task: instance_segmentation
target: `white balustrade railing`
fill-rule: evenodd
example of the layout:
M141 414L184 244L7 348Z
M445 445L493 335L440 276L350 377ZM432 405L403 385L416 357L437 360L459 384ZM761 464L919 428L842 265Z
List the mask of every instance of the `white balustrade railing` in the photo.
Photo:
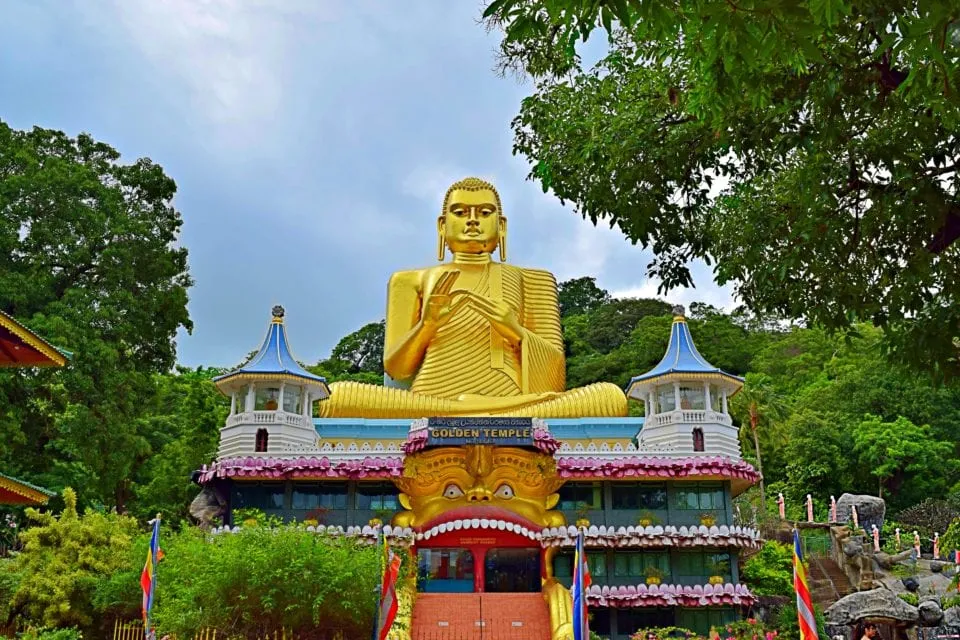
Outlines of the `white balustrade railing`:
M717 423L725 425L732 425L730 416L727 414L710 410L681 410L651 415L651 422L655 425L659 426L677 423L690 423L694 424L703 423Z
M291 413L279 410L258 410L260 411L245 412L239 413L229 416L225 426L229 427L244 424L284 424L294 426L308 426L307 420L303 415L296 413Z

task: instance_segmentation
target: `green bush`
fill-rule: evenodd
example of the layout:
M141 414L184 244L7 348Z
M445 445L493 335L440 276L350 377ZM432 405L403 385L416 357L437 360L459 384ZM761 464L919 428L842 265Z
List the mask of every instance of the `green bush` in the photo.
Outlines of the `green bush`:
M908 592L905 592L897 594L900 599L909 604L913 606L918 606L919 602L919 596L915 593Z
M250 637L283 628L296 632L316 628L342 629L346 637L362 637L369 633L375 613L382 555L379 549L349 539L328 537L305 531L302 527L288 526L277 528L245 528L236 533L210 536L192 528L168 538L163 546L165 557L158 569L159 582L153 618L159 633L191 638L198 629L215 628L230 637L244 635Z
M82 632L75 627L61 628L30 627L25 631L18 635L18 640L82 640L83 636Z
M81 517L76 511L76 494L69 488L62 492L65 506L59 517L31 509L26 510L27 516L35 525L19 534L24 548L3 572L7 585L13 574L17 576L11 605L26 622L51 628L77 627L84 630L93 629L95 622L93 595L98 580L126 567L132 539L137 534L137 522L130 517L87 511Z
M752 592L756 595L793 595L793 568L792 564L793 554L791 546L773 541L766 541L759 552L747 560L743 567L741 574L741 581L748 585Z
M942 609L944 610L955 607L960 606L960 595L956 595L952 596L943 598Z
M648 634L652 634L656 636L657 640L692 640L701 637L691 630L679 627L655 627L653 628L641 629L631 635L631 640L646 640Z

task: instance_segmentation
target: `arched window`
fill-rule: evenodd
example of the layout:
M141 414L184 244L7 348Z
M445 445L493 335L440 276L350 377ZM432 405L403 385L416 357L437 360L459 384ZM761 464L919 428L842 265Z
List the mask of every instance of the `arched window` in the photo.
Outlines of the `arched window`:
M693 450L696 452L702 452L705 450L704 445L704 431L700 428L694 428L692 432L693 438Z
M266 429L258 429L256 434L255 447L255 452L267 452L268 444L268 433Z

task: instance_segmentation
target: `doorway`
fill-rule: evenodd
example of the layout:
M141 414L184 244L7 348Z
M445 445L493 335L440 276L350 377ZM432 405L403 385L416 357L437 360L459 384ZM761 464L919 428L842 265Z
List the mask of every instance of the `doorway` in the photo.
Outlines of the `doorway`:
M498 548L488 550L485 556L484 567L484 591L494 593L541 592L541 581L540 550L525 548Z

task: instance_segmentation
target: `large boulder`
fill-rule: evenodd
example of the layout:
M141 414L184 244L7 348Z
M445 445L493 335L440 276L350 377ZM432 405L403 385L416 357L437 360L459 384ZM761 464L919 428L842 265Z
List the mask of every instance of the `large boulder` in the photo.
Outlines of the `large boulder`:
M201 528L208 529L218 524L221 520L226 511L226 501L215 488L206 485L194 499L189 506L189 513Z
M926 599L918 604L919 622L920 625L926 627L935 627L939 625L944 618L944 614L937 599Z
M874 496L844 493L837 502L837 519L839 523L846 523L852 521L852 515L851 506L856 506L859 525L867 531L871 532L871 525L876 525L878 529L882 529L885 513L885 503L882 498Z
M960 630L960 607L951 607L944 611L943 621L943 626L946 627Z
M919 610L905 602L889 590L883 588L853 593L842 598L827 609L825 613L826 621L833 625L852 625L864 619L882 619L911 624L915 624L919 618Z

